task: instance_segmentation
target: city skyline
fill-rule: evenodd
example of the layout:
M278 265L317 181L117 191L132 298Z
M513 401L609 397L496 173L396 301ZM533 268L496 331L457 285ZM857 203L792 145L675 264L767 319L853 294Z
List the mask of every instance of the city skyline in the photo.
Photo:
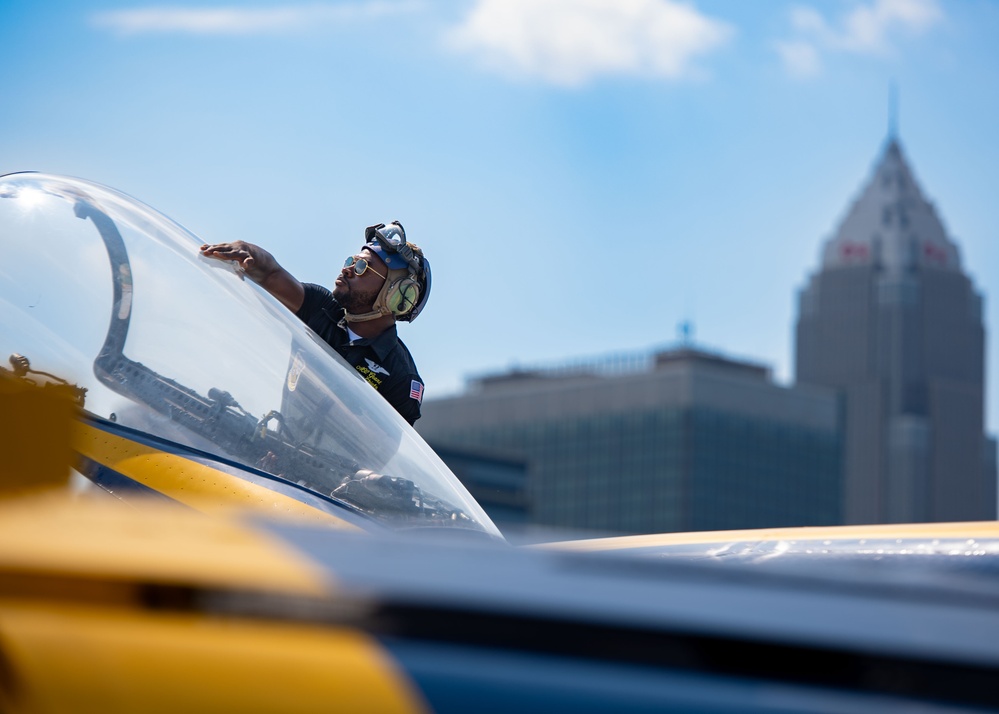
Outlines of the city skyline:
M999 291L999 252L991 187L999 184L999 100L988 90L999 78L999 7L994 2L914 0L823 0L759 5L730 0L683 3L664 0L411 1L212 4L99 1L6 4L0 12L0 34L14 67L3 79L7 110L0 117L0 172L36 170L88 178L140 198L211 242L243 238L266 246L300 279L326 284L371 223L399 218L434 263L434 288L426 313L400 330L427 383L427 400L458 392L469 377L522 365L652 349L675 341L678 324L692 323L698 345L773 366L778 382L791 382L796 295L820 264L820 250L868 179L894 124L917 179L937 209L985 303L987 339L987 429L995 433L999 417L996 295Z

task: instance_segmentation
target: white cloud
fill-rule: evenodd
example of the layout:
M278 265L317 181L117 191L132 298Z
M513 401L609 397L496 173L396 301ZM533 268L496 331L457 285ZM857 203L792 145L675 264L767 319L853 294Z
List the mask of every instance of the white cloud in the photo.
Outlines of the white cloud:
M846 16L840 39L845 49L863 52L882 52L889 49L887 34L899 30L917 33L924 31L943 18L943 13L935 0L879 0L872 6L859 6Z
M818 52L814 46L806 42L798 41L777 42L776 48L787 71L793 76L800 78L807 78L819 74L821 70L821 60Z
M803 33L821 34L829 31L824 18L815 8L800 6L796 6L791 9L791 22L794 28Z
M328 4L322 3L255 8L235 6L223 6L208 8L151 7L138 9L111 11L95 14L92 19L94 24L127 35L154 33L176 33L210 35L249 35L283 33L307 30L326 25L334 25L418 10L424 5L416 0L372 0L368 2Z
M887 54L893 50L892 40L898 33L921 34L943 20L944 14L937 0L875 0L856 4L840 18L838 23L831 24L815 9L805 6L794 7L791 12L791 22L795 35L793 39L775 43L775 48L789 73L799 77L816 75L821 65L821 52L849 52L863 54Z
M633 74L677 79L697 74L694 60L724 45L734 33L731 26L701 14L692 5L670 0L479 0L462 24L452 30L449 40L455 49L475 56L490 68L503 73L538 78L551 83L566 86L580 85L600 75Z

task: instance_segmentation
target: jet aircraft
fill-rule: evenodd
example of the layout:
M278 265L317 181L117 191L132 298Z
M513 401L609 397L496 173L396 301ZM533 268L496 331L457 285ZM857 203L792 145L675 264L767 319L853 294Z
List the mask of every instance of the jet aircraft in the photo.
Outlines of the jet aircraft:
M8 357L0 373L0 711L22 713L149 711L598 712L965 712L999 711L999 530L994 522L652 535L512 547L468 492L414 430L331 349L235 267L198 257L199 240L172 220L123 193L82 179L35 173L0 176L0 353Z

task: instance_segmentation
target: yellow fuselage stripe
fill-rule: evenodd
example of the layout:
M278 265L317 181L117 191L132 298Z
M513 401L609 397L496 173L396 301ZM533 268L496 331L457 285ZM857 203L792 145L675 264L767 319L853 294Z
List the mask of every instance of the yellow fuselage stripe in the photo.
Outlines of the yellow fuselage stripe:
M533 547L545 549L592 551L651 548L671 546L748 542L802 541L828 540L833 541L900 539L946 539L999 538L999 521L977 522L890 524L818 527L804 527L672 533L614 537L541 544Z
M211 513L231 511L235 508L259 512L273 518L320 524L343 530L362 531L356 525L273 490L253 483L177 454L171 454L77 421L73 435L73 446L78 453L168 497L186 505Z

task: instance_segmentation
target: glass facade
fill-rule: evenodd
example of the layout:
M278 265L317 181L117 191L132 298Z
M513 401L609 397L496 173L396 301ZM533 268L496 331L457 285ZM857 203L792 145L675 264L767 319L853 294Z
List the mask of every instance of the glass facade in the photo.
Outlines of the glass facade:
M548 385L548 391L530 390L495 397L504 404L490 403L489 392L426 403L419 428L431 443L491 454L501 453L527 462L532 524L609 533L634 533L836 524L840 520L841 446L834 395L820 395L818 405L832 418L796 420L787 404L795 398L794 391L742 375L735 377L758 393L732 408L689 400L663 399L661 404L639 404L643 389L623 397L624 403L635 401L634 408L576 409L568 395L578 393L579 385ZM682 385L711 384L711 377L688 372L673 375L650 373L648 378ZM586 387L598 396L604 388L622 399L619 382L611 377Z
M818 431L793 424L771 422L703 409L692 409L688 416L691 459L689 481L692 487L689 530L704 530L838 524L841 517L840 477L841 469L839 433Z

